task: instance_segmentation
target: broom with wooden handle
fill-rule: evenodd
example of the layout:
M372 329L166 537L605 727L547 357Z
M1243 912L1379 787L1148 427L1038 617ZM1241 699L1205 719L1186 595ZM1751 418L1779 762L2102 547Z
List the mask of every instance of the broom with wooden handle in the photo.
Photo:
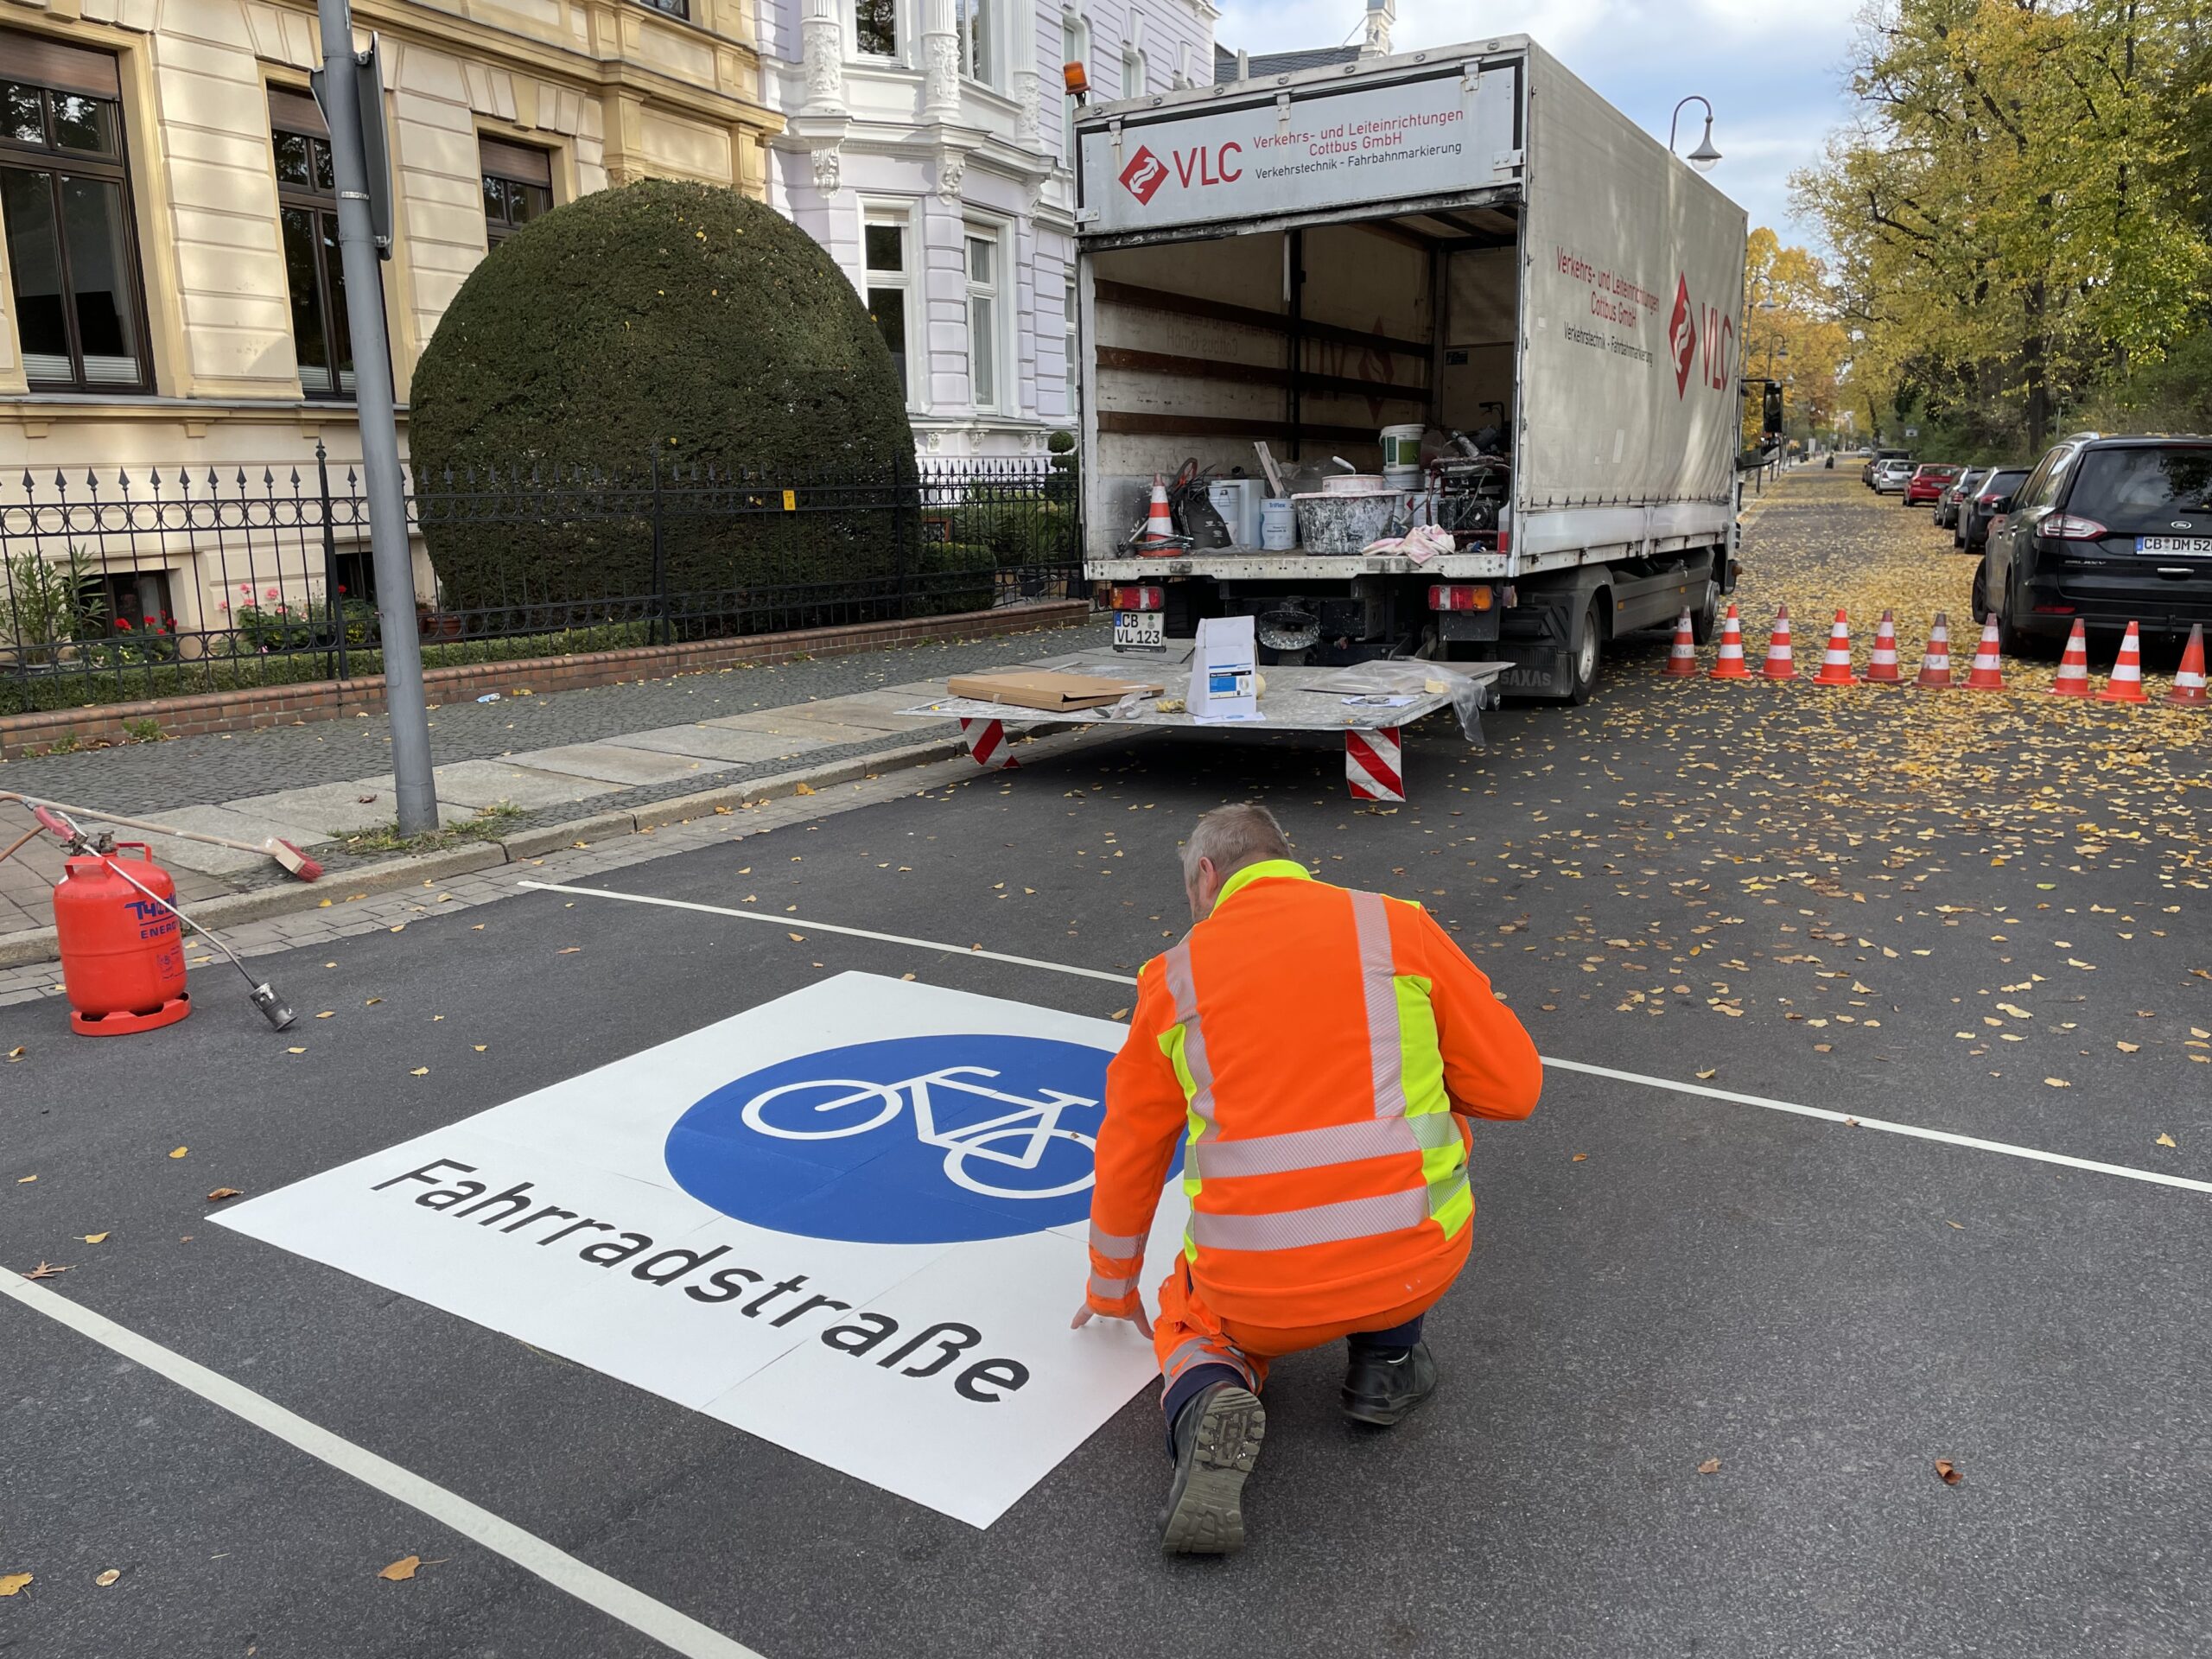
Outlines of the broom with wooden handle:
M305 882L316 881L324 873L322 866L296 845L283 838L270 837L260 842L253 842L130 818L101 810L79 807L16 792L0 791L0 800L12 800L34 808L42 805L79 818L270 857L289 873Z

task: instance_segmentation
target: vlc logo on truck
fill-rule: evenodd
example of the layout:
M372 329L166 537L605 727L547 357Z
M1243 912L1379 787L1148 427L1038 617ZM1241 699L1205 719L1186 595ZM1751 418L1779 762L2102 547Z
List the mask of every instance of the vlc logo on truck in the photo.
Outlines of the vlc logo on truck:
M1147 205L1168 176L1168 168L1147 147L1141 146L1120 176L1120 181L1141 203Z
M1678 274L1678 288L1669 329L1669 346L1675 365L1679 397L1684 395L1696 344L1697 334L1685 274Z
M1708 390L1725 390L1730 383L1732 372L1733 320L1727 314L1714 308L1693 302L1684 274L1678 274L1677 292L1669 328L1668 343L1676 374L1678 397L1684 397L1694 362L1698 364L1701 385ZM1700 340L1702 344L1702 361L1698 362ZM1701 312L1703 327L1698 321Z

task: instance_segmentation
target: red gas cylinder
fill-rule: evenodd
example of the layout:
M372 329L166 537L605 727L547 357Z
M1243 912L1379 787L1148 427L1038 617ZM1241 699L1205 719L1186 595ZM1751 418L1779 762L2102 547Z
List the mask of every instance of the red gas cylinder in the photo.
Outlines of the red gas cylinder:
M149 1031L180 1021L191 1012L181 924L175 915L137 889L110 864L128 868L130 877L162 900L174 900L175 882L143 843L124 843L114 855L72 855L54 895L55 923L73 1029L81 1034L99 1036ZM136 849L136 861L121 857L125 849Z

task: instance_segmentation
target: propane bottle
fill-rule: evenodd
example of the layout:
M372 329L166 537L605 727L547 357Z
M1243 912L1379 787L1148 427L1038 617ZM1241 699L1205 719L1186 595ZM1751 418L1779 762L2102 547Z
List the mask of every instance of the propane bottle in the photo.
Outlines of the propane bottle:
M65 878L54 889L54 909L72 1028L80 1034L100 1036L154 1030L181 1020L191 1012L181 926L176 915L141 892L110 865L129 849L139 855L130 876L165 902L175 899L175 885L143 843L123 843L114 855L79 855L67 859Z

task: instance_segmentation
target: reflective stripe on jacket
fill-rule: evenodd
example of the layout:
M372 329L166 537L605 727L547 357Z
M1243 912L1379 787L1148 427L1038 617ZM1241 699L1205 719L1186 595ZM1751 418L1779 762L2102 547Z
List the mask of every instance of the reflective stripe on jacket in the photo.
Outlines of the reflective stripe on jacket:
M1273 1326L1318 1324L1402 1306L1463 1263L1471 1239L1466 1132L1452 1114L1520 1119L1534 1109L1541 1067L1527 1033L1442 928L1417 905L1323 884L1291 861L1268 861L1236 872L1183 944L1145 965L1129 1036L1110 1068L1092 1208L1090 1299L1099 1312L1126 1313L1134 1305L1144 1236L1178 1145L1192 1216L1183 1246L1195 1282L1223 1316Z

